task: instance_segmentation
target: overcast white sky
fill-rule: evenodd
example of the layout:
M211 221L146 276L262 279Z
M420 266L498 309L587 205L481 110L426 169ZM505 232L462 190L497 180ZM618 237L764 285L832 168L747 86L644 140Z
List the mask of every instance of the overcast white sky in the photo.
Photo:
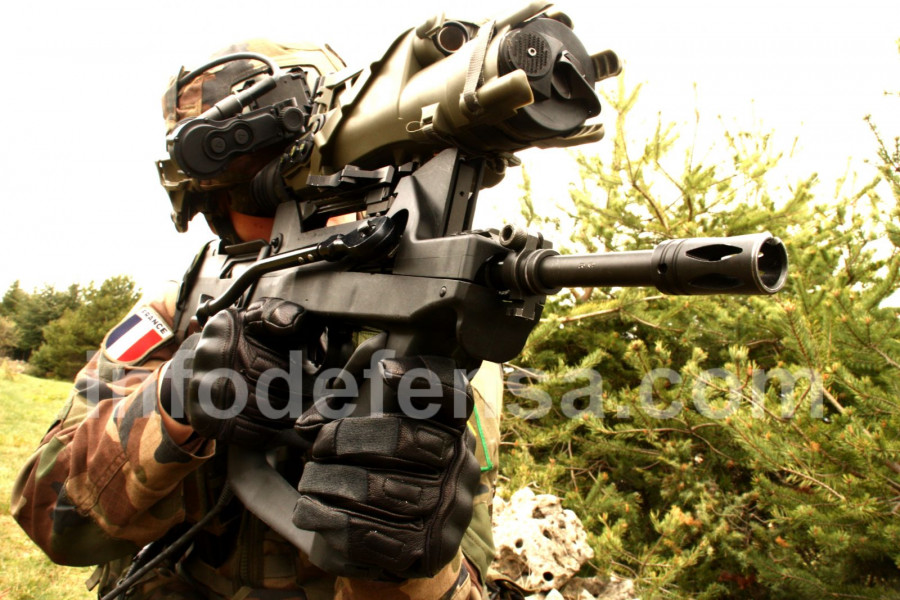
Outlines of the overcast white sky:
M228 0L130 2L98 0L18 2L6 7L0 28L3 70L0 200L0 292L18 278L27 289L46 282L59 286L130 272L142 285L180 276L196 249L211 236L198 218L190 234L178 236L168 220L168 199L158 184L154 163L165 151L159 101L168 79L181 65L194 66L215 50L237 40L260 36L286 41L305 39L328 42L352 65L377 59L396 36L436 12L474 20L518 3L462 0L389 2ZM883 97L882 91L900 89L900 59L895 42L900 36L900 4L897 0L811 1L638 0L615 2L573 0L556 4L573 18L576 31L591 52L612 47L624 60L629 85L647 81L640 106L648 122L660 111L666 121L689 122L698 103L708 136L720 131L716 116L743 127L759 121L788 149L795 136L800 146L787 167L799 177L815 169L825 182L834 181L852 156L858 169L875 148L862 117L872 112L888 134L900 134L900 99ZM562 200L574 175L560 160L531 150L524 157L540 195ZM516 214L518 172L503 187L484 193L481 202L510 208L483 214ZM602 88L614 91L616 83L607 81ZM586 152L603 152L603 142Z

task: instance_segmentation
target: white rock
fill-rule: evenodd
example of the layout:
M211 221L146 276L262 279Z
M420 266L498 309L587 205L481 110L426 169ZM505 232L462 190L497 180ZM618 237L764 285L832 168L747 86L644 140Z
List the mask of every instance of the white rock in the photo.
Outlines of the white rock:
M509 502L503 501L499 496L495 496L493 509L494 539L497 552L493 568L523 587L532 590L548 591L560 588L579 571L582 565L593 557L593 550L588 544L584 528L577 516L571 511L563 509L559 498L551 495L536 495L527 487L513 494Z

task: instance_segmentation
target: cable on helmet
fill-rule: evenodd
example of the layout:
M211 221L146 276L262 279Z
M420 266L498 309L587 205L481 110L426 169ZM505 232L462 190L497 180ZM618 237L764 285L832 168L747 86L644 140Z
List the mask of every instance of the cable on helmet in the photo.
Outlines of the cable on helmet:
M211 59L206 63L186 74L180 77L176 82L179 87L186 86L198 76L211 69L226 63L238 60L256 60L267 65L270 75L274 75L279 69L278 65L269 57L260 53L250 52L239 52L225 55Z
M181 77L176 82L175 93L177 98L180 88L188 85L195 79L204 73L223 64L240 60L255 60L263 63L267 66L269 76L247 89L222 99L199 117L220 120L234 115L240 112L249 100L251 101L275 86L275 82L273 78L279 71L278 65L269 57L259 53L249 52L239 52L218 57L211 60Z
M162 100L163 115L166 122L166 157L156 163L161 183L172 203L172 219L177 231L186 231L191 219L201 212L216 235L231 242L237 241L230 221L234 212L261 217L271 217L275 209L267 205L257 206L250 193L250 182L260 169L278 157L288 145L306 134L312 103L311 87L324 75L345 68L344 62L329 47L305 42L283 44L264 39L252 39L232 44L199 66L181 69L170 80Z

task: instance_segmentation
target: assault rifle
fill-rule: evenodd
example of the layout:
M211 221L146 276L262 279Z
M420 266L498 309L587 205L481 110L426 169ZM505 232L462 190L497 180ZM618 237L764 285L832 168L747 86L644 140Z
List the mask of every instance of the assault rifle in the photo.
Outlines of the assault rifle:
M181 123L169 138L169 152L183 172L198 179L221 171L233 158L288 139L286 152L260 172L253 183L254 199L276 215L271 239L233 245L211 244L196 260L179 301L182 332L195 315L201 323L221 309L262 297L280 297L299 303L325 323L327 342L309 354L314 370L351 365L375 346L402 355L435 355L453 358L460 368L471 369L484 361L505 362L518 355L540 318L546 297L565 287L654 286L666 294L774 294L784 285L788 260L782 242L766 233L724 238L668 240L649 251L560 256L542 236L507 225L496 230L471 230L479 190L497 182L516 151L530 147L570 146L602 139L602 126L584 124L601 110L594 83L619 72L618 58L610 51L589 55L573 32L570 19L535 2L514 14L480 24L436 18L401 36L381 59L365 69L327 75L308 85L276 71L194 119ZM316 534L294 528L290 517L299 494L259 453L232 447L228 455L230 484L245 506L327 571L357 577L377 577L379 573L337 565ZM390 390L373 388L381 383L365 380L355 401L357 414L366 414L371 397L389 403ZM359 332L379 332L356 348ZM331 225L339 215L355 215L349 222Z

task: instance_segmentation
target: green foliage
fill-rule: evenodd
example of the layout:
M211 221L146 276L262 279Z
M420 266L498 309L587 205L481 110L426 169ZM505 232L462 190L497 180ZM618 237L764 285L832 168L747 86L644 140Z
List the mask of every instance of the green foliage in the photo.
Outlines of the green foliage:
M8 318L15 324L17 332L16 344L11 351L13 358L27 360L31 355L45 340L43 330L46 325L62 316L65 311L76 308L80 301L78 285L72 285L65 291L59 291L48 285L31 293L22 290L17 280L7 290L0 302L0 316Z
M900 597L900 331L900 312L885 302L900 288L900 186L897 179L898 153L880 141L881 178L861 185L841 180L832 198L817 202L815 174L780 189L769 179L780 158L767 134L751 132L723 136L729 160L708 164L697 161L693 148L681 146L673 128L660 125L650 140L637 144L627 138L627 117L639 94L622 88L609 102L618 114L611 158L579 157L583 185L572 193L563 230L572 231L570 252L647 249L666 238L733 235L768 230L786 241L792 269L786 289L775 297L665 297L650 289L577 290L551 302L514 371L518 374L508 403L539 410L540 419L506 418L504 472L512 489L527 484L562 496L588 527L596 554L595 567L635 578L641 597L742 598Z
M18 280L9 287L0 301L0 354L6 354L18 360L28 360L34 374L67 379L73 377L84 363L87 352L96 350L104 335L138 299L135 283L129 276L110 277L97 288L92 284L84 288L74 284L65 291L59 291L48 285L29 293L22 289Z
M86 356L97 349L105 334L122 318L138 299L135 282L129 276L118 276L107 279L97 288L92 284L81 290L79 306L67 311L44 328L45 341L31 357L30 365L37 374L62 379L72 379L86 361Z

